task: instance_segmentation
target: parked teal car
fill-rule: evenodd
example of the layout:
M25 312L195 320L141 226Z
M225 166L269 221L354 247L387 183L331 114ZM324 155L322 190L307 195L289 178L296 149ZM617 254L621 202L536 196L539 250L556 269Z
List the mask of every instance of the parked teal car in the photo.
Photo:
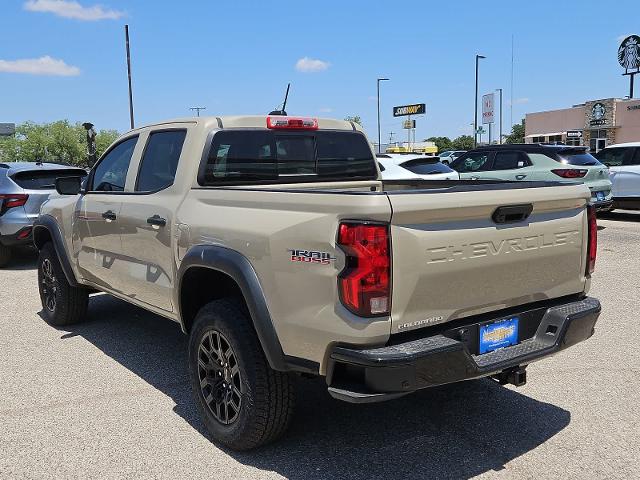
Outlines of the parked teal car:
M591 189L592 203L599 210L610 210L612 206L612 186L608 168L586 151L586 147L534 144L507 144L480 147L466 152L449 165L459 173L462 180L476 180L485 179L520 181L565 181L573 183L583 182Z

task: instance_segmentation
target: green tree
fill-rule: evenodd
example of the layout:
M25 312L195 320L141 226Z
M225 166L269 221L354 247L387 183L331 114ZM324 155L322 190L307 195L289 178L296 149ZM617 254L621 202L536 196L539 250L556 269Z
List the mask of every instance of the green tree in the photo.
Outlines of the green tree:
M442 137L431 137L426 139L425 141L434 142L438 148L438 152L441 152L452 149L452 140L445 136L440 136Z
M468 135L462 135L452 140L451 148L455 150L468 150L472 149L474 145L474 141L472 136Z
M353 122L358 124L361 126L363 126L361 118L359 115L357 115L351 116L349 115L345 117L344 120L351 122Z
M118 130L100 130L96 136L96 150L97 158L99 158L114 141L118 138L119 134Z
M525 131L525 121L524 118L520 124L515 124L512 126L512 130L510 135L506 136L505 143L509 144L520 143L524 143Z
M87 154L86 131L80 122L73 124L66 120L61 120L52 123L38 124L31 122L25 122L16 126L16 134L12 137L0 139L0 161L40 161L71 164L83 166L87 165ZM96 147L98 156L102 154L106 149L118 136L118 132L114 130L100 130L96 136Z

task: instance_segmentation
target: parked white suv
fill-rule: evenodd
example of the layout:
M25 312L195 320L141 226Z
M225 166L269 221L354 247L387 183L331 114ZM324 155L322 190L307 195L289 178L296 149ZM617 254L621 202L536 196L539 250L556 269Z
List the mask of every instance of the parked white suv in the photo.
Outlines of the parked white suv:
M440 162L439 157L422 155L398 154L378 154L377 159L383 180L423 179L430 180L459 180L459 174L448 166Z
M612 183L613 203L614 208L619 208L640 209L640 142L633 142L629 143L623 143L609 146L595 154L595 157L602 163L609 167L610 177Z

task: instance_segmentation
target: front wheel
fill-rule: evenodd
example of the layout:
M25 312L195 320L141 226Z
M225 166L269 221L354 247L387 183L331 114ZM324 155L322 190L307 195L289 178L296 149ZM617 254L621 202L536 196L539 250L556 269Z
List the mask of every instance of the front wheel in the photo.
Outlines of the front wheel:
M194 397L207 429L215 440L235 450L247 450L261 446L275 440L285 432L292 416L295 402L293 376L289 373L274 371L268 364L247 313L240 302L232 300L217 300L205 305L197 315L190 335L189 346L189 370Z
M77 323L85 319L88 306L88 290L81 287L75 287L69 284L60 264L54 246L48 242L39 252L38 265L38 283L43 315L47 323L56 326L62 326Z

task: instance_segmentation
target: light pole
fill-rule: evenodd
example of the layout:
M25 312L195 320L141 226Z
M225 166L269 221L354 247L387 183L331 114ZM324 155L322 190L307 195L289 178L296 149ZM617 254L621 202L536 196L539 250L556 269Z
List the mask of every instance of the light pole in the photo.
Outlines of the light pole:
M390 79L386 78L377 78L377 116L378 138L378 153L381 153L381 136L380 115L380 82L383 81L387 81Z
M474 149L477 145L477 139L478 117L477 119L478 113L478 75L479 59L484 59L487 57L480 55L476 54L475 59L475 94L474 113L475 111L474 118Z
M499 93L499 104L500 114L499 135L499 144L503 144L503 139L502 135L503 131L503 90L502 88L498 88L497 90Z

